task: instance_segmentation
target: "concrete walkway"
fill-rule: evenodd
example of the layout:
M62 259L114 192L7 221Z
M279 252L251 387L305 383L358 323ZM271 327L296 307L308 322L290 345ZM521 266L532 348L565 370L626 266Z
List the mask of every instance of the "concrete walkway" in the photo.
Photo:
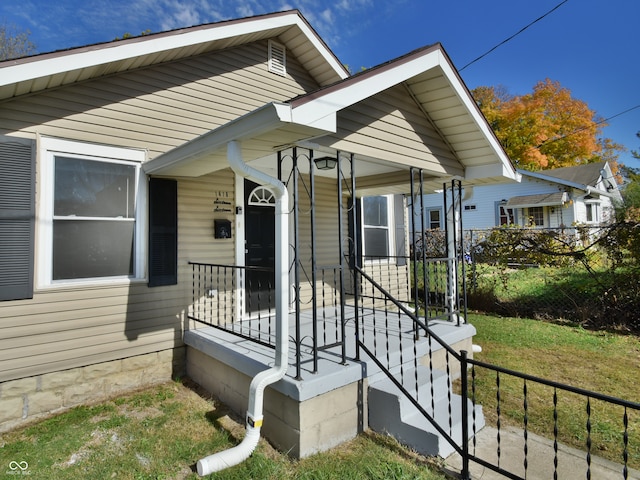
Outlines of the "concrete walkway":
M554 462L553 441L533 434L529 432L527 445L528 455L527 480L552 480L554 476ZM515 428L507 427L500 430L500 442L501 448L500 467L525 479L524 465L524 438L523 431ZM558 445L558 458L557 479L562 480L583 480L587 478L587 471L586 452L562 445ZM477 434L475 455L493 464L497 463L497 429L490 427L485 427ZM607 480L624 479L623 472L623 466L591 454L591 480ZM489 469L475 463L471 462L470 466L471 478L475 480L503 480L507 478ZM459 472L462 465L461 458L458 454L453 454L445 460L445 464L448 469ZM629 469L627 479L640 480L640 471Z

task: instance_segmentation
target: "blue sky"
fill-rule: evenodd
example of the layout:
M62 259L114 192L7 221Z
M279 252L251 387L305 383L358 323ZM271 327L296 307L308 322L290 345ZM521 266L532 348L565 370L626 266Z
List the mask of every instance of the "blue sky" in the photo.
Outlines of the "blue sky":
M568 0L552 13L482 59L463 69L467 64L561 3L563 0L394 0L340 0L332 2L312 0L0 0L0 21L15 25L21 30L28 29L40 53L111 40L126 33L137 34L149 28L153 32L295 8L299 9L341 61L355 71L385 62L420 47L441 42L470 90L480 85L502 85L512 94L528 93L539 80L550 78L572 91L573 96L584 101L604 119L639 106L631 111L611 119L602 134L631 149L640 150L640 140L635 136L640 129L640 37L637 32L640 16L640 0ZM621 155L620 161L630 166L640 167L628 152Z

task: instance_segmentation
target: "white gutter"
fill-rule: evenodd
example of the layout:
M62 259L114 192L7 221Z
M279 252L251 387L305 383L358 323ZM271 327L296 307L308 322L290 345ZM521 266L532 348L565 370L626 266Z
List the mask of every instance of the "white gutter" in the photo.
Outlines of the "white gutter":
M288 208L288 191L282 182L248 165L243 161L239 142L231 140L227 146L227 156L232 170L239 175L271 188L276 198L275 223L275 240L276 244L275 259L276 332L276 353L274 366L257 374L253 379L250 385L245 437L240 444L230 449L205 457L197 462L197 471L200 477L238 464L249 458L258 444L263 418L263 396L265 388L281 379L286 373L288 366Z

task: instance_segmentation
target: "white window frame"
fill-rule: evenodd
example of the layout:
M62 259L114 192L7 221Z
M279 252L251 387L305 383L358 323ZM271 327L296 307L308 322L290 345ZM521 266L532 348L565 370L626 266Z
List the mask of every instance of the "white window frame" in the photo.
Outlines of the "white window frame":
M596 201L585 201L585 219L586 223L591 224L595 224L599 223L600 219L600 207L599 209L600 202ZM591 213L591 220L589 220L589 213ZM591 212L588 211L591 210Z
M386 199L387 215L388 222L386 227L375 225L365 225L364 199L368 197L363 197L361 203L361 215L362 223L360 231L362 250L362 256L365 263L374 263L387 262L389 258L393 256L393 252L395 252L395 238L394 231L395 221L393 203L393 195L372 195L369 197L383 197ZM365 235L365 228L386 229L387 233L388 245L387 258L371 259L367 258Z
M36 239L36 288L43 289L56 287L132 283L130 282L146 280L147 226L147 186L146 177L142 171L141 166L146 157L146 151L126 148L80 142L55 138L41 137L39 141L39 179L40 191L38 197L38 215ZM133 275L75 279L53 280L53 218L55 178L54 156L60 156L105 162L132 164L136 170L136 182L137 186L135 212L134 247Z
M530 210L535 209L540 209L541 215L542 224L539 224L534 221L532 226L537 227L544 227L546 226L545 213L545 207L541 206L536 206L534 207L528 207L527 210L527 217L530 221L535 218L535 214Z
M426 222L427 230L442 230L443 228L442 224L443 220L443 211L439 208L433 208L426 210ZM438 213L438 223L437 227L433 228L433 223L431 216L433 211Z

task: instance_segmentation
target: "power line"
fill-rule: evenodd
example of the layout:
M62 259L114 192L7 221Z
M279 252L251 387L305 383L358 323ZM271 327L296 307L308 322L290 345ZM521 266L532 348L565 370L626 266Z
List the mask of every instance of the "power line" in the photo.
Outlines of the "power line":
M460 69L459 72L467 68L467 67L483 58L504 44L508 42L527 29L553 12L569 0L563 0L563 1L550 10L546 13L522 28L517 32L501 42L480 56L470 62Z
M582 127L559 137L544 141L534 148L539 148L538 149L544 145L558 141L563 139L567 137L581 132L592 127ZM607 118L595 122L595 125L599 125L607 122L612 119L627 113L636 109L640 108L640 104L639 104L611 116Z

